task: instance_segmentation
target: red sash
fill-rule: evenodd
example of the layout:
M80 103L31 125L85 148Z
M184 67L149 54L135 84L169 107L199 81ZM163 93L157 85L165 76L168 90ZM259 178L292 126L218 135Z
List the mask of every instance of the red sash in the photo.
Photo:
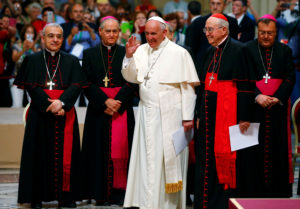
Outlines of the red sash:
M269 79L267 84L265 83L265 79L263 79L255 83L257 87L260 90L262 94L270 96L273 96L274 94L278 89L283 81L283 79ZM293 168L292 163L292 155L291 138L290 119L290 115L291 115L290 111L291 107L291 102L289 98L288 105L287 123L287 127L288 147L288 153L289 177L289 182L292 183L294 182Z
M116 113L112 116L111 131L111 156L113 163L114 172L113 179L113 188L126 189L127 179L127 174L128 150L128 140L127 117L127 111L125 110L123 114ZM109 88L99 87L109 98L114 98L122 87Z
M63 162L63 191L70 191L70 174L71 166L72 154L73 134L73 127L75 120L75 108L73 107L72 109L65 114L66 118L64 132L64 139ZM65 90L50 90L44 89L44 90L48 95L51 99L58 99L64 91Z
M268 83L265 83L265 79L263 79L257 82L256 83L257 88L262 92L262 94L271 96L274 95L274 94L277 90L281 84L283 80L281 79L268 79Z
M223 81L217 80L217 75L218 74L214 73L214 79L209 86L209 84L212 73L207 73L205 81L205 90L217 92L216 118L215 125L215 140L214 147L216 163L216 168L219 181L220 184L224 184L224 189L231 188L236 188L236 152L231 152L229 132L229 126L237 125L237 92L236 83L233 81Z

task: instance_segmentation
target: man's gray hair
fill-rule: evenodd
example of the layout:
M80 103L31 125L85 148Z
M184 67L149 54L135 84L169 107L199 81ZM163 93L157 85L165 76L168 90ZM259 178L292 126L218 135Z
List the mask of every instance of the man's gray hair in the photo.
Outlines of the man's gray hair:
M167 27L170 33L173 33L174 32L174 28L169 24L167 22Z
M165 30L166 30L166 24L164 24L160 22L159 21L162 31Z
M45 36L45 32L46 28L51 27L55 27L61 29L63 33L63 29L60 24L56 23L48 23L50 24L46 24L43 29L42 32L43 36Z
M222 19L217 18L218 24L219 26L224 27L227 29L229 35L229 22Z
M42 8L40 4L36 2L32 3L29 5L29 11L32 11L33 8L40 9L38 10L42 11Z
M102 29L104 29L104 27L105 23L109 20L113 20L113 21L117 22L118 26L118 28L120 28L120 24L118 20L111 18L107 18L109 19L106 19L101 22L99 27Z

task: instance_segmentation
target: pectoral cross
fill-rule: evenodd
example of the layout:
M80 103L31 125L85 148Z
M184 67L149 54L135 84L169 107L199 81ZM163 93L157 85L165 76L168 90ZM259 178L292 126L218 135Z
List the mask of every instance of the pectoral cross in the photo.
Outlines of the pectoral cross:
M144 78L145 82L145 86L147 86L147 81L150 79L147 73L147 76Z
M268 79L272 78L268 75L268 74L267 72L265 76L262 77L265 78L265 84L269 83L268 82Z
M107 74L103 80L105 87L108 87L108 83L110 80L109 78L108 80Z
M209 87L211 84L213 79L214 80L215 79L213 75L212 75L208 78L210 79L209 83Z
M47 82L48 87L49 85L49 90L53 90L53 86L55 86L55 84L56 83L52 82L52 80L49 82Z

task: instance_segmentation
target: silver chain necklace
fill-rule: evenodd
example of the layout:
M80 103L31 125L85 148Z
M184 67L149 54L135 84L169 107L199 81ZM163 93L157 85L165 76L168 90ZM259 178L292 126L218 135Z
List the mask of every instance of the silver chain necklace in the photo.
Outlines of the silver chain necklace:
M229 41L229 38L228 38L224 47L220 55L220 57L218 61L217 62L216 64L215 62L216 58L216 54L214 51L214 65L211 76L209 77L210 81L209 82L209 86L210 86L212 82L215 78L214 79L214 74L220 61L222 57L223 53L225 50Z
M272 61L273 51L274 47L272 47L271 55L269 64L269 66L267 61L266 60L268 67L267 65L267 70L263 60L261 52L259 45L259 42L257 46L258 48L260 57L261 63L262 61L263 68L266 74L262 77L265 79L265 83L266 85L268 83L268 79L272 79L271 78L269 75L269 69Z
M45 64L47 72L50 82L47 82L47 86L49 86L49 90L53 90L53 86L55 86L55 82L54 84L53 79L54 78L58 68L60 60L60 56L62 55L59 54L58 62L57 64L54 72L52 78L51 78L47 63L46 61L45 50L43 52Z
M151 64L147 73L145 77L144 78L145 81L146 79L145 83L145 87L147 85L147 81L150 79L149 74L151 72L152 68L157 61L160 56L164 50L169 41L167 41L162 47L162 49L153 63L152 61L152 64Z

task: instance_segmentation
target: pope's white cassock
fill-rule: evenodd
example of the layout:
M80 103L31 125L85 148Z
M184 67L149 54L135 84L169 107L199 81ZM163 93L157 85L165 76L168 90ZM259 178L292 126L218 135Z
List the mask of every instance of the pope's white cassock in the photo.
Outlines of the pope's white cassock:
M183 48L165 38L157 49L153 49L147 44L142 45L137 49L132 58L124 58L122 73L125 79L130 82L139 84L140 97L140 101L136 119L133 143L131 155L126 193L124 203L124 207L138 207L141 209L185 209L186 177L188 162L188 147L183 150L178 156L176 156L172 140L172 134L180 128L183 120L193 120L196 96L194 90L194 85L199 85L199 81L194 64L188 52Z

